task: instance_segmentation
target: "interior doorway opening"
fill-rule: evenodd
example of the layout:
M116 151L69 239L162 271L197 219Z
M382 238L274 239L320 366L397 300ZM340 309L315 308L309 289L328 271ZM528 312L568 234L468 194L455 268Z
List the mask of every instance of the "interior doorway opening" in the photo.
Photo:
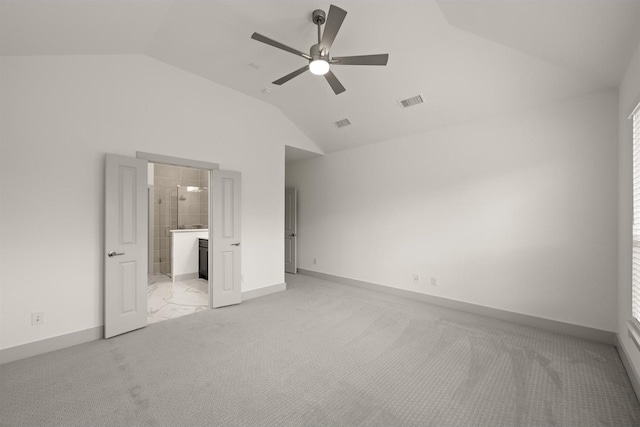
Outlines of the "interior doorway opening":
M216 308L242 303L241 282L241 173L237 171L220 170L217 164L136 151L136 158L108 153L105 158L105 212L104 231L105 237L104 260L104 325L105 339L144 327L148 324L148 281L150 266L148 259L151 245L155 246L155 241L148 240L149 206L149 162L165 165L205 169L209 175L208 204L208 242L203 245L206 250L207 279L209 299L207 308ZM181 279L173 266L171 281ZM172 255L180 254L175 243L172 248ZM188 231L177 229L177 235ZM172 264L177 267L177 258Z
M210 170L149 162L148 167L149 217L149 269L147 295L147 320L149 324L205 310L210 307L208 259L209 215L210 210L209 189Z

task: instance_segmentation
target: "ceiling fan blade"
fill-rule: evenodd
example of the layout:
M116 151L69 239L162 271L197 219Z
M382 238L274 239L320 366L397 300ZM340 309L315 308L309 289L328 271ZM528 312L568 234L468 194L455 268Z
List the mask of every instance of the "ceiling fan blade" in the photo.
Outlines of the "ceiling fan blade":
M285 45L274 40L264 36L258 33L254 32L251 37L253 39L264 43L280 49L284 50L309 60L311 59L311 56L298 50Z
M336 95L340 94L346 90L336 77L330 69L324 76Z
M330 7L320 45L320 48L329 50L330 49L341 26L347 14L345 10L331 4Z
M331 64L340 65L387 65L387 61L389 60L389 53L382 53L378 55L343 56L338 56L331 59Z
M279 79L273 82L272 83L276 85L281 85L301 74L309 69L308 65L305 66Z

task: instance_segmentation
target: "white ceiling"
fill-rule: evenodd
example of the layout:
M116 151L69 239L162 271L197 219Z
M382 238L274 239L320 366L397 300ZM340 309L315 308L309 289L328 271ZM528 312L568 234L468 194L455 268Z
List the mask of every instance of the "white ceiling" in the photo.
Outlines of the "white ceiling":
M548 103L599 90L615 88L640 38L640 0L437 1L368 1L336 0L336 4L349 12L332 48L333 56L390 53L387 67L333 66L334 72L348 91L336 96L323 78L306 73L279 87L270 83L306 64L302 58L249 39L254 31L306 52L316 41L316 28L311 22L310 13L317 8L328 10L329 4L315 1L113 0L3 0L0 4L0 54L5 55L122 54L144 54L267 102L277 107L326 153ZM421 93L426 103L402 111L397 101ZM353 125L338 130L332 122L348 117ZM262 93L265 88L273 90L269 95Z

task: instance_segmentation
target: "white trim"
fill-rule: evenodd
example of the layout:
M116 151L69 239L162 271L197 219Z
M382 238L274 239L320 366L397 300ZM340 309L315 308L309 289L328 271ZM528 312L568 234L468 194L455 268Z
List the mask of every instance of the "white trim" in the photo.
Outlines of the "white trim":
M640 396L640 377L634 366L631 362L628 354L618 334L616 334L616 345L618 353L631 383L632 387L635 391L636 397ZM629 331L629 336L633 339L631 340L636 340L632 337L631 328Z
M635 113L636 114L640 109L640 103L638 103L634 109L628 117L628 119L632 119Z
M209 218L208 223L208 271L212 272L213 242L213 229L211 225L213 224L213 170L219 170L219 164L175 157L137 151L135 157L145 159L149 162L155 163L166 164L181 167L190 167L207 170L209 178L208 214ZM210 273L208 277L209 304L209 308L213 308L213 297L212 293L213 281L212 276Z
M214 217L213 212L213 200L214 202L213 179L214 169L210 168L208 171L208 185L209 189L208 198L208 232L207 263L207 269L209 300L209 308L212 309L214 305L213 290L213 224Z
M97 340L104 338L104 326L100 326L75 332L50 338L0 350L0 364L7 363L34 356ZM242 292L242 301L253 299L284 291L286 290L286 283L280 283L261 288Z
M202 161L187 159L144 152L136 151L136 158L145 159L150 162L155 163L164 164L182 167L189 167L208 170L215 170L219 169L219 164Z
M631 319L633 320L626 321L627 328L628 330L628 334L629 338L633 341L638 350L640 350L640 329L639 329L637 321L635 319Z
M155 185L151 184L151 185L147 184L148 194L148 210L147 221L148 237L147 235L148 243L148 260L149 268L148 275L154 275L155 259L155 239L154 232L155 222L154 218L155 206L154 199L155 201ZM147 164L147 168L149 167Z
M0 363L6 363L54 351L96 340L104 338L104 329L103 325L92 328L50 338L38 341L16 346L0 350Z
M408 298L436 305L489 317L537 328L612 345L616 343L615 333L607 331L538 317L464 302L450 299L387 286L303 269L298 269L298 273L326 280Z
M629 118L633 118L631 125L632 147L632 170L631 183L632 217L631 238L632 242L631 253L631 264L630 272L634 272L638 267L640 260L638 241L638 223L640 216L640 198L638 192L640 188L637 181L640 176L640 162L637 157L640 146L640 116L639 112L640 104L638 104ZM633 273L630 280L631 290L630 294L631 310L631 319L635 319L636 322L640 320L640 307L639 303L640 293L640 281L635 273ZM640 345L637 335L634 339L638 347ZM633 330L637 333L637 322Z
M252 299L265 296L279 292L286 291L286 283L280 283L261 288L241 292L242 302Z
M173 278L173 282L191 280L197 279L199 278L199 274L200 273L197 272L193 273L188 273L179 275L175 275Z

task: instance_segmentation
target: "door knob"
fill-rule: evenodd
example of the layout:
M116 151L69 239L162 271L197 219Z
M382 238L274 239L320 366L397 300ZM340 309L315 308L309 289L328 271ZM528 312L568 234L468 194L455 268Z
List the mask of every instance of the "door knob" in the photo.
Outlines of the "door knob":
M112 251L108 253L108 256L111 257L123 255L126 253L118 253L114 251Z
M233 246L240 246L240 242L237 242L235 243L230 244Z
M296 234L294 233L292 234L290 234L289 237L296 237Z

